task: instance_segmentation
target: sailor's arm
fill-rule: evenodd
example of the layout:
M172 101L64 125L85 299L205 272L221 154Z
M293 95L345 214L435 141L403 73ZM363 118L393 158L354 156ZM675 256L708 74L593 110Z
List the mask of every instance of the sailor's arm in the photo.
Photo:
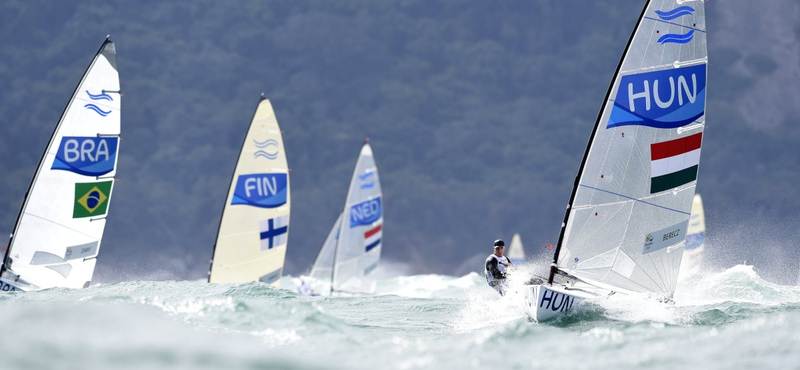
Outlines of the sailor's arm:
M505 278L505 274L499 270L497 266L498 262L496 258L492 258L487 261L486 265L486 269L492 274L493 278L498 279L500 279Z

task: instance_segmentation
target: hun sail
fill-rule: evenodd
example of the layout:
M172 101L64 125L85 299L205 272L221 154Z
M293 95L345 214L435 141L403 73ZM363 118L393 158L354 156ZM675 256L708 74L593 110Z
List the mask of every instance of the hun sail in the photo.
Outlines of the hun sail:
M707 68L706 24L703 1L652 0L647 3L624 54L598 117L579 171L556 251L554 273L559 272L586 282L618 291L649 293L667 298L672 297L676 285L696 184L705 123Z
M280 128L269 100L262 96L253 117L241 148L240 155L233 174L220 223L208 278L209 283L235 283L259 281L277 286L282 274L288 239L290 208L290 192L289 171Z
M34 290L55 287L81 288L89 286L93 275L112 195L120 142L120 87L114 42L107 38L99 49L72 95L54 131L33 178L6 251L0 276L0 290Z
M353 173L343 212L340 219L338 238L334 255L331 292L336 292L356 294L371 294L375 292L376 286L375 270L378 266L382 246L383 224L383 203L380 180L377 168L370 145L366 142L362 148Z

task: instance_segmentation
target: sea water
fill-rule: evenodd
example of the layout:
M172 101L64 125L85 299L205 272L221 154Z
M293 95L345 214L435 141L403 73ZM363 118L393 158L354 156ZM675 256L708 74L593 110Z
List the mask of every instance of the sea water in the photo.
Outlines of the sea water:
M689 276L680 282L672 305L618 295L577 306L574 314L541 324L529 321L522 308L520 295L513 291L501 298L475 273L460 277L429 275L398 277L378 281L378 295L355 297L312 297L299 295L293 290L295 278L283 277L281 289L259 284L208 284L203 281L137 281L96 285L80 290L52 289L36 292L0 294L0 369L529 369L672 369L692 367L706 369L800 369L800 287L776 285L762 280L750 266L739 265L723 271Z

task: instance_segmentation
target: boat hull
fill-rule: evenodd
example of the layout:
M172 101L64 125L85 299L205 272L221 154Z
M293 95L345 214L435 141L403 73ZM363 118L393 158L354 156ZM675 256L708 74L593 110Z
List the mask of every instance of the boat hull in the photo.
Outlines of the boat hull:
M4 278L0 278L0 292L23 291L28 291L32 289L25 284L21 284L18 282L11 281Z
M524 288L524 308L528 316L534 321L541 322L557 316L564 315L572 311L575 304L586 298L578 296L560 286L546 285L526 285Z

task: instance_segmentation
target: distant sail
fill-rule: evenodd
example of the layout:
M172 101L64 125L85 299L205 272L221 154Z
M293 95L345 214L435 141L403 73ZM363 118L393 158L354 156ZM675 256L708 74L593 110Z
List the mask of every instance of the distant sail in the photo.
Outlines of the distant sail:
M289 171L280 128L269 100L262 97L258 105L245 138L233 176L221 219L209 274L209 283L235 283L259 281L277 286L282 274L288 239L291 200L290 193Z
M121 94L114 42L107 38L95 56L74 92L55 129L30 185L6 252L0 280L0 290L34 290L56 287L83 288L90 285L97 260L113 190L120 139Z
M374 294L376 287L376 277L375 270L378 266L382 247L383 223L383 203L381 187L378 171L370 145L365 143L362 148L354 170L341 219L337 244L334 256L332 279L332 292L363 294Z
M518 233L513 235L507 256L511 260L512 264L518 266L522 265L525 261L525 255L523 245L521 241L520 235Z
M693 199L691 215L689 221L685 243L685 248L682 259L679 279L701 272L704 247L705 231L705 224L703 207L701 198L699 194L695 194Z
M705 226L704 213L701 196L699 194L695 194L693 201L691 215L688 227L685 246L687 251L694 250L702 250L704 244L705 232Z
M325 280L329 283L332 276L333 270L334 257L336 250L336 246L340 229L342 216L340 213L327 236L314 262L308 275L309 276L317 280Z

